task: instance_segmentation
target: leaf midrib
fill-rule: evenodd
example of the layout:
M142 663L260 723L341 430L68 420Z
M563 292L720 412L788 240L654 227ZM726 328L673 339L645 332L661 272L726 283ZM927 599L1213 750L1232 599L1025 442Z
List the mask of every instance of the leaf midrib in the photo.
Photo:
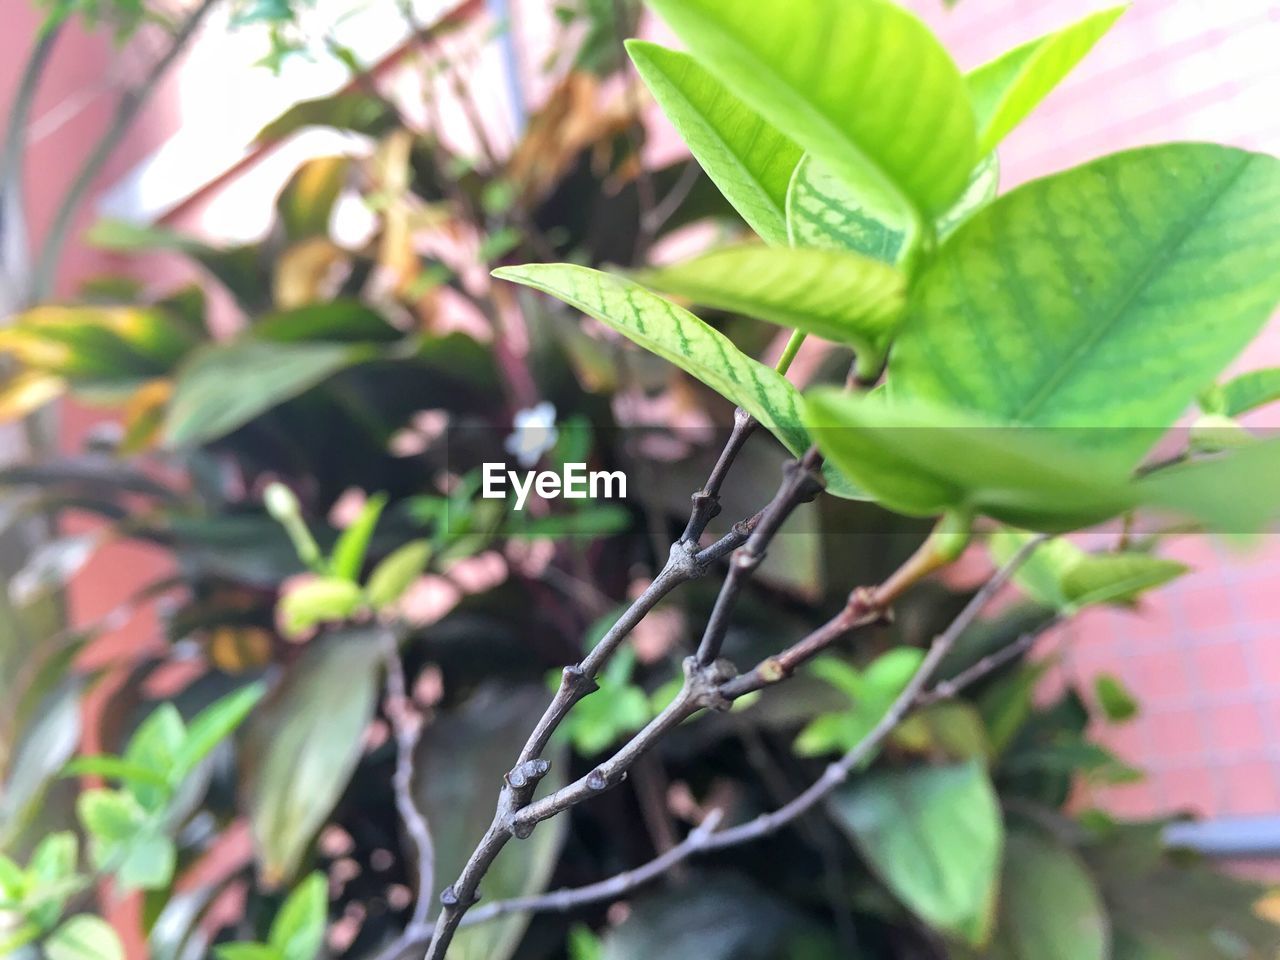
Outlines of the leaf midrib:
M1031 421L1063 383L1115 328L1133 303L1149 286L1157 271L1167 265L1188 240L1197 226L1205 217L1240 180L1250 164L1252 158L1246 154L1232 174L1221 182L1221 186L1171 231L1144 269L1138 272L1130 286L1123 293L1102 323L1096 325L1071 349L1070 353L1051 375L1043 380L1039 388L1015 415L1016 420Z

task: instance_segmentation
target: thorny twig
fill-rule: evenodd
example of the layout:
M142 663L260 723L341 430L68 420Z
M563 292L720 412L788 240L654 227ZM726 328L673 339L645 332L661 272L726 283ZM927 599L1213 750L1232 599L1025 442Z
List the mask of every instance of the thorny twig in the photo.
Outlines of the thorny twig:
M725 830L717 830L724 811L714 810L677 845L641 866L590 885L494 902L472 910L459 925L471 926L518 912L567 912L580 907L617 898L661 876L691 857L748 843L786 827L827 799L856 769L865 763L912 709L955 695L1027 650L1037 636L1054 623L1017 640L936 687L927 688L932 675L980 613L1044 538L1040 537L1028 542L984 584L945 631L936 637L919 668L877 724L850 750L826 769L820 778L784 806ZM429 928L422 930L413 944L422 945L435 931Z

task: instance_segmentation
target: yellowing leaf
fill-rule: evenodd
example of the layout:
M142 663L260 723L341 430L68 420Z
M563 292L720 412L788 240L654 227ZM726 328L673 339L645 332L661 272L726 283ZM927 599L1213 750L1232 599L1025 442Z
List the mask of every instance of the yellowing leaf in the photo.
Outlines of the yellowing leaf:
M67 386L61 378L33 370L26 370L18 373L6 381L0 388L0 421L21 420L63 394Z

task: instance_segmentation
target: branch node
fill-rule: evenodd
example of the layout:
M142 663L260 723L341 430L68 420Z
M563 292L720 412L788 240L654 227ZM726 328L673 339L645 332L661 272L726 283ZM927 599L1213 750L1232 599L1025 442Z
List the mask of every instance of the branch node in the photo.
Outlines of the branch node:
M519 840L528 839L532 834L536 825L536 821L525 820L517 818L512 823L510 828L512 836Z
M597 768L588 775L586 781L586 785L591 791L601 792L607 790L610 786L609 780L603 770Z
M576 700L595 692L598 688L597 683L586 673L581 664L572 664L564 667L562 674L563 684Z
M505 775L506 783L515 791L532 790L537 784L549 771L551 764L549 760L538 758L520 764Z
M479 901L480 897L478 893L473 893L470 898L465 904L459 895L454 885L448 885L441 893L439 897L441 903L445 908L468 907Z
M700 707L718 712L725 712L731 708L733 701L722 692L721 685L737 676L737 667L730 661L722 657L704 666L699 664L697 658L691 656L684 659L683 666L690 700Z

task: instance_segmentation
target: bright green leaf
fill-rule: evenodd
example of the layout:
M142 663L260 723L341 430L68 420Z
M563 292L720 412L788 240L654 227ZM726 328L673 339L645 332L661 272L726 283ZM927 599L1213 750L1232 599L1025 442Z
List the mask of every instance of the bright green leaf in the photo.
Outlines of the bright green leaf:
M812 249L772 249L760 246L739 246L712 251L690 261L644 273L636 278L647 286L709 306L746 315L850 345L858 351L860 367L870 374L878 370L890 339L900 319L905 300L905 277L889 266L867 258L839 251Z
M1135 494L1127 488L1121 463L1064 444L1054 431L998 426L952 411L905 404L887 404L877 397L859 398L831 388L808 393L808 423L821 450L836 467L888 508L913 516L933 516L952 511L990 516L1033 529L1070 529L1095 523L1125 511L1133 502Z
M381 610L398 601L425 569L433 551L430 540L416 540L403 545L385 558L376 566L370 575L365 591L366 600L374 610Z
M215 956L220 960L283 960L280 952L270 945L251 942L232 942L234 943L221 944L214 947Z
M123 758L109 755L88 755L74 758L64 767L63 776L96 776L120 781L127 784L141 784L165 788L167 781L165 774L142 764L128 761Z
M724 336L693 315L629 280L572 264L549 264L501 268L493 276L544 291L615 329L644 348L672 362L754 416L795 455L805 450L808 440L800 421L799 395L793 386L775 371L744 355Z
M1186 573L1188 568L1179 562L1145 553L1091 553L1066 540L1058 538L1039 545L1016 572L1015 578L1033 598L1065 612L1072 612L1089 605L1131 603L1143 593L1167 583ZM1030 535L1012 531L1003 531L993 535L989 541L992 554L998 563L1005 563L1030 539Z
M796 740L795 748L798 753L811 756L829 753L844 753L859 744L883 717L917 671L923 658L923 652L916 648L902 647L881 654L862 672L833 657L825 657L815 662L813 669L815 674L838 688L851 699L848 709L840 713L821 716L804 729Z
M1149 449L1154 432L1166 428L1263 327L1280 295L1280 160L1222 146L1178 144L1125 152L1027 185L997 200L957 233L918 282L908 316L890 361L890 395L979 412L998 422L1079 428L1078 440L1121 453L1133 464Z
M1128 8L1124 5L1094 13L1072 25L1018 47L968 74L966 78L980 130L979 153L990 151L1034 110L1089 52Z
M154 708L133 734L124 753L125 760L156 772L165 778L165 785L158 786L139 781L132 784L130 791L147 810L158 810L170 797L167 778L176 755L186 736L186 727L178 710L172 703L164 702Z
M77 812L81 823L94 840L109 844L126 842L135 835L146 821L146 812L131 794L121 791L102 789L92 789L84 792L77 798Z
M316 872L310 875L295 888L286 900L271 925L269 942L283 960L314 960L324 941L328 917L328 881L323 873Z
M740 100L689 55L646 42L631 39L626 46L636 69L703 169L750 226L768 243L783 246L788 243L785 207L788 184L803 151Z
M171 839L159 833L145 831L132 838L124 844L119 862L113 864L116 881L122 891L139 890L162 890L167 888L172 881L176 865L176 847Z
M653 0L652 5L686 43L700 62L771 123L840 176L855 184L873 180L928 215L947 209L961 193L978 158L974 115L962 76L942 46L915 16L892 3L874 0L852 3L842 0Z
M171 784L180 784L211 751L238 727L262 698L266 691L265 683L253 683L215 701L195 716L188 726L186 735L175 755L169 778Z
M126 956L123 945L114 930L105 920L88 914L80 914L66 920L44 943L44 953L47 960L125 960Z
M1094 681L1096 699L1108 721L1114 723L1123 723L1133 719L1138 715L1139 705L1120 679L1110 674L1100 674Z
M368 498L356 520L342 532L333 550L330 562L330 573L335 577L356 582L362 569L373 532L387 502L387 495L381 493Z
M1000 174L999 156L993 151L983 159L972 172L970 180L964 192L952 207L939 216L935 224L935 231L939 242L943 242L981 210L992 202L998 193Z
M246 807L265 882L277 884L288 880L296 870L311 841L342 794L362 753L364 732L375 708L382 649L373 635L365 631L331 632L310 643L276 694L256 712L244 742Z
M1202 408L1208 413L1220 414L1226 417L1234 418L1266 405L1280 400L1280 368L1267 368L1246 373L1232 379L1220 386L1213 387L1202 395L1200 401Z
M279 613L283 628L288 634L298 634L320 623L343 621L352 616L359 608L363 600L363 592L357 583L335 577L321 577L301 583L288 591L279 601Z
M373 357L369 347L331 343L304 343L282 344L243 340L235 343L210 345L197 350L179 372L174 394L165 422L165 442L171 446L193 446L219 439L265 412L319 384L341 370Z
M972 762L963 765L915 768L871 775L835 793L832 811L878 875L906 906L930 925L976 946L985 944L993 929L1003 838L1002 816L997 798L982 763Z
M873 179L852 184L807 154L797 166L787 194L786 211L789 240L794 247L843 250L909 270L921 236L918 218L909 210L903 208L900 198Z

